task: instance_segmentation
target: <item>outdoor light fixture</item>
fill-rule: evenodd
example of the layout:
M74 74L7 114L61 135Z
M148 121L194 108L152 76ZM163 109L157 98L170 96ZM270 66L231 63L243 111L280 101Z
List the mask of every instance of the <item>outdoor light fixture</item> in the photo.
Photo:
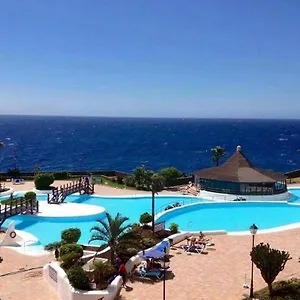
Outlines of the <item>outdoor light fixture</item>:
M255 236L258 230L258 227L254 224L252 225L251 225L249 229L252 236L252 251L254 247L254 244ZM253 283L253 274L254 264L252 258L251 260L252 264L251 265L251 277L250 294L250 298L252 299L254 297L253 292L254 294Z

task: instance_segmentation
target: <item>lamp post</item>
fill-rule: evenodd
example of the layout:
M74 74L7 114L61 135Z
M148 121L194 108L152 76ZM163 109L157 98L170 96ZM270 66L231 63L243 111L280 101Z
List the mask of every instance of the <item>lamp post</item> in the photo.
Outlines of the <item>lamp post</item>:
M258 228L254 223L253 225L251 225L249 229L252 236L252 251L254 247L254 242L255 236L257 232ZM253 287L253 272L254 264L252 258L251 260L252 264L251 265L251 276L250 293L250 298L252 299L254 297L253 292L254 294Z
M165 264L166 256L166 247L164 250L165 254L163 258L164 262L164 268L163 283L163 300L167 299L166 298L166 290L165 292L166 288L166 268Z

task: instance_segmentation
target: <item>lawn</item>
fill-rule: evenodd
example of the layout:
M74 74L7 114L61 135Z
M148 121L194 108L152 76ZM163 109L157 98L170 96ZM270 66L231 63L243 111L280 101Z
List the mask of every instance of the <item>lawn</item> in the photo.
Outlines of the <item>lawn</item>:
M129 187L123 184L120 184L112 180L106 179L108 178L98 177L93 177L93 180L94 184L100 184L115 188L124 189L134 190L136 188Z

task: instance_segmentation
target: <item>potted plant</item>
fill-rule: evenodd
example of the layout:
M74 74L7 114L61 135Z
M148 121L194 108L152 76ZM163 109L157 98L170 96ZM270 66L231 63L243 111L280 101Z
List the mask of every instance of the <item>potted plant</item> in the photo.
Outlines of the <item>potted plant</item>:
M108 262L104 262L100 261L99 262L95 262L93 266L94 270L93 273L94 281L96 284L97 289L98 289L102 290L107 288L108 286L108 279L115 273L115 269L111 263L107 261Z

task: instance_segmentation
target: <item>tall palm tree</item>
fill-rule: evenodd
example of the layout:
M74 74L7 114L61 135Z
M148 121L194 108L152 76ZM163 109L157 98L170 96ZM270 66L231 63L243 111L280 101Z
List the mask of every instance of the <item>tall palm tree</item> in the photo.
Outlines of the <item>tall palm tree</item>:
M158 174L154 174L152 177L151 189L152 195L152 231L154 236L154 221L155 213L155 194L162 191L164 189L165 185L165 178L162 176Z
M138 231L132 230L132 224L124 224L130 219L126 217L122 217L119 212L114 218L108 213L106 213L107 220L103 219L96 221L100 223L92 228L91 227L92 236L88 243L95 241L99 241L103 242L102 246L109 247L111 248L111 261L114 262L115 256L118 249L121 248L140 247L141 237Z
M226 154L223 147L219 146L215 146L217 147L211 149L211 151L213 155L212 160L213 158L213 160L216 164L216 166L219 166L219 162L220 158L224 157Z

